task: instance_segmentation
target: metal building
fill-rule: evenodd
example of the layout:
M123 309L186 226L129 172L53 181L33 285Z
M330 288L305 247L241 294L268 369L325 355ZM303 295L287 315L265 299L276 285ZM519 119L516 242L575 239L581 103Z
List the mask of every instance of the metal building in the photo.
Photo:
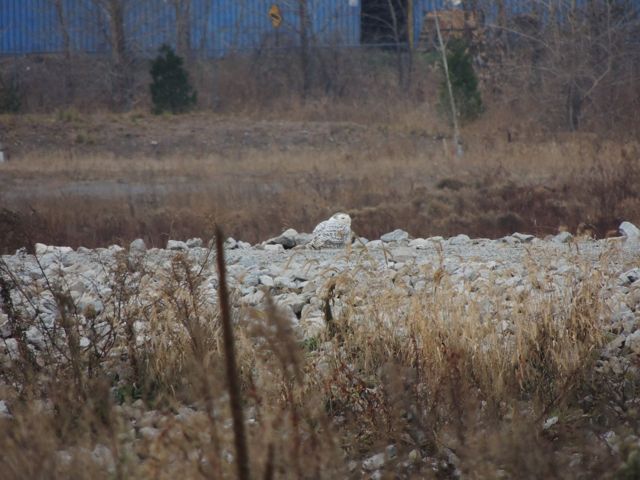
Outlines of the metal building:
M68 31L70 50L88 53L104 53L110 50L111 27L107 0L1 0L0 5L0 54L8 55L64 52L64 30ZM255 48L265 45L286 46L296 39L300 26L298 0L190 0L188 16L188 26L191 49L211 55L222 55L229 52ZM163 43L176 44L179 10L173 0L124 0L124 19L127 47L137 54L154 51ZM310 29L315 41L322 43L337 42L347 45L359 45L359 26L360 2L351 0L307 0ZM276 4L283 18L278 28L274 27L268 12Z
M111 18L108 6L114 3L122 5L127 50L137 55L152 55L162 43L176 44L179 29L188 39L189 47L195 54L212 57L259 48L286 48L299 42L301 29L300 14L301 4L306 5L307 31L311 44L318 46L334 45L354 47L366 45L373 45L417 42L426 12L448 8L461 4L460 0L345 0L209 0L0 0L0 55L20 55L64 52L66 44L71 51L87 53L108 53L111 47ZM496 5L500 4L511 13L521 13L531 9L535 2L520 0L506 0L502 2L479 0L468 4L480 5L488 19L497 16ZM575 1L566 0L567 5L575 5Z

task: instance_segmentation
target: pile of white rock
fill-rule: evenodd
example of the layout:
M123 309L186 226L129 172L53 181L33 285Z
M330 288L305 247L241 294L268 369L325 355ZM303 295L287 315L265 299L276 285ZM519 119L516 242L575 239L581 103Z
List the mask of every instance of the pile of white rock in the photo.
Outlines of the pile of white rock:
M497 240L474 239L461 235L446 239L438 237L412 239L406 231L398 230L384 235L378 240L356 239L349 248L312 250L303 247L310 237L290 229L279 236L255 246L230 238L225 242L228 277L237 305L259 307L267 293L283 308L303 337L314 336L323 326L322 308L328 280L338 275L350 274L351 296L371 297L370 292L381 289L391 290L408 298L429 290L434 281L434 271L439 268L455 291L485 302L488 315L509 305L508 292L540 291L550 293L582 281L587 269L597 269L609 276L606 301L611 310L611 323L621 330L617 342L640 354L640 332L635 331L640 315L640 229L625 221L620 228L622 237L602 240L574 238L567 231L545 239L518 233ZM59 247L36 244L35 256L23 250L2 257L2 274L13 287L11 293L13 305L24 312L22 317L37 319L26 331L27 339L36 349L42 347L48 335L47 329L54 328L60 313L51 288L64 290L71 297L80 316L100 314L113 307L114 290L124 264L130 271L127 281L135 284L137 291L136 302L154 302L162 285L173 274L173 261L179 255L195 266L204 279L201 283L202 292L213 305L216 301L217 277L215 266L215 252L200 239L181 241L169 240L165 249L148 248L141 239L133 241L127 249L116 245L95 249ZM10 353L17 348L7 315L4 311L0 316L0 349ZM339 310L339 296L332 301ZM81 343L87 346L88 339L83 337ZM142 318L135 325L142 327Z
M567 232L541 239L520 232L500 239L472 239L465 235L450 237L412 238L406 231L396 230L372 241L357 236L346 249L306 249L311 236L291 229L256 246L230 238L225 241L227 271L234 308L262 308L267 294L274 300L302 340L317 337L326 327L326 304L336 319L347 310L358 321L401 322L411 303L433 295L435 285L443 285L467 306L473 304L481 321L494 322L496 330L507 335L512 330L511 313L525 299L533 304L552 298L562 303L563 296L597 272L602 280L598 294L606 306L604 324L610 340L603 350L597 369L619 375L636 368L640 347L640 230L627 221L620 226L621 237L606 239L576 238ZM212 310L216 310L218 280L212 243L199 239L169 240L165 248L148 248L140 238L125 248L116 245L96 249L60 247L37 244L33 255L23 250L1 257L0 272L5 290L9 291L11 306L25 324L24 335L33 353L45 351L54 331L60 332L61 316L59 294L71 300L78 325L80 348L90 348L97 332L111 328L110 322L128 302L136 304L137 312L154 303L175 276L177 260L199 275L198 292ZM0 365L10 365L19 355L19 341L5 304L0 314ZM393 445L383 452L366 459L360 467L366 471L377 471L396 453ZM142 344L150 339L143 316L133 321L137 343ZM380 291L395 298L391 308L376 304ZM154 435L153 421L143 429L141 435ZM10 415L10 410L0 400L0 417ZM378 315L368 315L373 307Z

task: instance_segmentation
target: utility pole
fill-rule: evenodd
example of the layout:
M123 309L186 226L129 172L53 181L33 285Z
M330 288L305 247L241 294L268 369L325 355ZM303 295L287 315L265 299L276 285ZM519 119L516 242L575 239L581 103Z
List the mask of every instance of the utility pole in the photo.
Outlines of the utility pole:
M461 157L464 153L460 137L457 110L453 93L452 85L450 80L447 56L441 33L438 15L438 11L435 11L435 21L438 40L440 47L445 74L445 77L449 95L451 112L452 114L454 133L454 139L453 137L455 151L457 157Z

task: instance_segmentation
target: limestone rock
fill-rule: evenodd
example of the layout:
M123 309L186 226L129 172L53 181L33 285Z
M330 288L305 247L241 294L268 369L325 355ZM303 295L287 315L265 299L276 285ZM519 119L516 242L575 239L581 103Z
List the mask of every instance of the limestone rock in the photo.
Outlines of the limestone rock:
M528 234L524 234L516 232L510 236L515 239L521 243L528 243L532 242L535 238L535 236L533 235Z
M12 416L4 400L0 400L0 419L7 418L11 418Z
M563 244L564 243L568 243L573 239L573 235L570 232L564 231L552 237L551 241L555 243Z
M265 243L273 245L276 244L282 245L286 249L290 249L294 247L298 244L297 239L299 235L295 229L290 228L285 231L280 235L269 240Z
M4 339L8 338L11 336L12 332L12 328L8 318L4 313L0 312L0 337Z
M131 242L129 248L130 252L141 253L146 251L147 249L146 245L143 239L139 238Z
M557 416L552 416L554 417L551 417L546 420L545 421L543 425L543 430L547 430L554 426L554 425L558 423L559 419Z
M636 354L640 354L640 330L637 330L626 338L625 344L632 352Z
M421 249L427 249L432 248L434 247L434 243L428 239L418 238L419 239L414 239L409 242L408 246L412 248Z
M366 248L369 249L376 249L381 248L385 245L384 244L382 240L372 240L374 241L370 241L366 244Z
M116 468L114 458L112 453L110 449L106 446L102 444L97 444L94 449L91 453L91 456L94 462L104 468L110 473L114 473Z
M233 237L229 237L223 242L223 246L225 250L230 250L238 248L238 243ZM216 242L212 241L210 247Z
M187 247L190 248L199 248L203 247L203 241L201 238L193 237L195 238L188 239L186 242Z
M415 250L409 247L396 247L391 249L391 255L396 262L402 262L410 260L415 258L417 254ZM400 267L394 266L396 269Z
M259 278L260 283L265 286L271 288L275 286L275 284L274 280L271 276L267 275L261 275Z
M463 234L459 234L449 239L448 242L451 245L462 245L467 243L471 241L470 237L467 235Z
M28 342L32 344L38 348L41 349L45 348L46 344L44 335L35 326L31 326L26 330L25 334Z
M386 243L403 241L409 239L409 235L405 230L397 229L393 231L385 234L380 237L381 241Z
M309 316L300 320L298 326L303 338L307 339L310 338L318 337L325 331L326 327L323 317L319 316Z
M362 462L362 466L364 470L371 471L377 470L381 468L385 465L386 460L386 456L384 452L382 452L369 457Z
M633 224L629 222L625 221L626 222L622 222L619 228L620 233L624 236L626 240L631 241L640 241L640 229Z
M634 268L623 273L619 277L620 283L623 285L630 285L634 283L640 279L640 268Z
M189 249L189 248L186 243L182 241L172 240L168 240L167 245L167 250L181 251L185 251Z
M152 440L156 438L160 435L160 431L158 428L152 427L147 427L149 426L140 428L139 432L141 437L146 439L148 440Z

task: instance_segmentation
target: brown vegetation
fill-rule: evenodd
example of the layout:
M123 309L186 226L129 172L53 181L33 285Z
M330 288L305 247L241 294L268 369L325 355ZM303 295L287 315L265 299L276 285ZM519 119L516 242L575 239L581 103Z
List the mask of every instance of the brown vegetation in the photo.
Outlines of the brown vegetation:
M506 334L485 318L480 303L466 304L437 263L424 271L435 287L414 296L409 309L404 308L406 296L394 289L382 293L367 286L377 284L374 275L364 284L348 271L326 281L328 311L338 295L342 306L319 336L300 344L287 321L271 303L262 311L234 308L235 339L244 412L251 412L248 427L249 464L240 466L263 478L359 478L360 472L348 466L394 443L397 450L384 468L404 478L453 478L454 470L466 478L611 478L637 474L632 458L625 466L627 451L612 451L601 438L608 430L623 436L638 433L635 412L625 408L625 399L639 395L633 379L596 368L599 348L607 341L603 329L606 265L583 265L584 280L565 291L533 298L513 292L513 330ZM223 345L234 347L228 338L223 341L219 311L202 295L203 267L177 254L167 277L156 273L161 294L151 306L137 301L136 279L146 272L124 253L111 268L114 294L99 314L78 311L63 282L52 282L48 287L62 314L57 319L67 341L45 340L35 358L28 347L18 349L17 358L2 368L3 396L15 406L12 420L0 419L1 465L5 478L175 478L233 478L235 467ZM37 294L3 263L0 267L2 308L17 336L40 318L18 314L6 292L15 287L30 299ZM74 329L81 315L96 328L89 347L79 348ZM136 317L147 325L148 341L140 342L122 330ZM542 426L551 415L561 418L561 428ZM154 425L154 436L134 433L148 425ZM530 259L532 276L537 269L535 259ZM367 271L365 254L359 274ZM487 298L499 302L490 289Z
M416 236L467 234L474 237L497 237L517 231L546 235L563 229L604 236L625 219L640 225L640 164L637 53L627 41L637 25L610 9L568 17L566 24L543 28L536 18L503 18L487 36L490 48L480 51L483 103L488 107L481 120L463 127L466 156L457 160L450 151L449 128L435 110L439 74L429 53L414 52L410 62L401 62L404 52L310 49L303 63L295 50L266 50L214 60L190 58L187 65L199 94L199 112L179 117L148 115L148 62L133 58L110 59L78 55L0 59L0 67L18 79L25 114L0 116L1 143L10 160L0 166L0 254L37 243L94 247L144 238L149 246L164 246L168 238L209 237L216 223L236 238L257 243L291 226L304 232L337 210L350 213L356 233L372 238L398 227ZM407 311L397 290L358 292L352 273L340 274L326 283L326 332L301 343L272 303L261 310L232 308L239 383L247 425L249 464L239 466L263 478L358 478L354 464L393 443L399 452L386 469L407 478L474 478L637 478L638 452L614 450L602 439L605 431L623 438L639 435L637 414L624 400L639 396L637 378L598 369L598 351L609 339L603 324L606 266L583 265L584 280L564 295L534 302L514 291L513 328L508 341L483 319L479 305L465 305L443 269L436 265L427 274L436 287L415 297ZM238 404L229 405L221 318L202 292L202 267L177 254L168 277L159 280L159 301L142 309L136 279L148 272L124 256L108 267L114 293L102 312L80 311L63 282L45 287L61 315L54 321L63 341L46 338L36 358L26 342L25 331L42 319L16 311L11 292L34 298L42 293L0 262L0 307L17 342L17 360L0 365L0 397L12 404L13 419L0 418L0 468L5 478L232 478L235 471L231 418ZM82 349L76 331L80 319L90 326L102 326ZM134 327L136 319L148 326L149 340L138 343ZM563 428L542 428L546 418L559 416ZM133 429L152 424L160 434L145 436ZM343 307L334 318L331 306L339 293ZM103 113L115 109L130 109L124 114ZM186 405L195 412L185 421Z
M510 143L503 132L485 133L478 124L466 128L467 154L462 160L450 157L448 143L414 126L410 117L405 125L364 125L346 122L255 121L199 114L178 117L83 115L75 113L73 119L35 116L7 118L12 159L0 167L1 249L6 252L34 242L74 246L100 246L110 243L124 244L139 236L152 245L163 246L168 238L207 237L214 222L225 224L231 236L251 242L261 241L290 227L309 232L318 221L341 209L353 215L355 232L371 239L400 226L416 236L467 234L480 237L498 237L518 230L542 235L556 233L560 226L575 231L580 224L591 224L595 234L602 237L622 220L640 222L640 209L636 186L640 183L639 150L637 144L608 141L586 135L556 136L554 141L513 135Z

